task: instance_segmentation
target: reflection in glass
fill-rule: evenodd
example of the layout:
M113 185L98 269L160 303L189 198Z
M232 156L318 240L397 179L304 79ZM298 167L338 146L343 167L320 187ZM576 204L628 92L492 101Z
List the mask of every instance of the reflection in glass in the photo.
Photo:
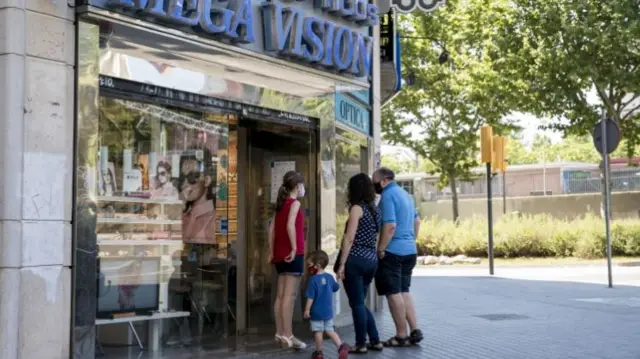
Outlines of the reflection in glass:
M366 163L366 141L363 137L349 131L339 130L336 136L336 152L335 150L336 161L336 230L338 234L336 244L336 249L341 247L342 233L344 232L349 210L347 202L347 188L349 180L352 176L362 172L367 172L367 168L363 165Z
M237 142L235 130L230 137L229 123L236 124L236 119L230 115L201 113L163 106L101 96L99 104L98 147L94 177L98 178L94 199L97 213L98 275L97 312L100 343L107 355L117 357L119 351L112 346L122 346L122 332L137 331L133 326L121 325L119 330L102 330L115 318L146 318L155 320L137 320L138 327L146 325L151 332L158 322L163 322L162 333L148 346L167 346L196 344L220 346L219 342L227 337L228 322L234 315L227 293L228 280L235 282L233 256L229 254L229 234L236 231L235 216L231 221L228 208L237 192L235 181L236 156L230 152L230 144Z

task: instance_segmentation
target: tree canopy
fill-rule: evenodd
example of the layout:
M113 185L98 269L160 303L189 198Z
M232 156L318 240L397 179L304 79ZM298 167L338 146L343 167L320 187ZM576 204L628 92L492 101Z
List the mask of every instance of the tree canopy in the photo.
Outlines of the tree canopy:
M618 121L626 144L626 156L632 157L640 140L640 22L637 0L602 1L598 0L512 0L512 15L506 18L495 42L497 46L492 54L495 66L494 70L502 74L518 97L514 99L514 106L523 111L554 118L550 126L565 133L581 136L588 134L599 118L602 104L610 117Z
M485 124L491 124L500 132L505 126L505 116L512 110L504 95L511 92L496 70L490 55L495 48L493 39L498 36L497 31L505 27L509 9L508 2L500 0L449 0L444 7L433 13L416 13L402 18L401 27L404 38L401 45L403 55L402 59L404 72L415 80L411 86L407 86L383 111L382 128L384 139L393 144L399 144L410 148L420 156L432 162L440 175L440 186L450 185L452 190L454 218L457 218L456 180L471 180L474 176L470 170L478 165L478 154L479 128Z
M507 143L507 155L510 165L547 163L554 162L581 162L597 164L601 162L601 156L596 150L593 144L593 141L590 135L580 136L570 135L557 143L553 143L549 137L542 134L537 134L534 138L530 146L525 146L518 134L513 134ZM620 146L611 156L619 158L625 157L625 146Z

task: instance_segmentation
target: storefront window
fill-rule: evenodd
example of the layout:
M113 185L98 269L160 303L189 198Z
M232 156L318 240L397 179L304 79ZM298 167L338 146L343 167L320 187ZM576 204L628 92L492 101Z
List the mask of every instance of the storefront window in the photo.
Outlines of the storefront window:
M342 235L344 234L349 209L347 201L347 192L349 179L353 176L362 172L366 173L368 169L367 163L368 155L367 157L366 139L362 136L356 134L345 130L337 129L336 142L336 211L337 249L341 246Z
M162 337L162 346L178 346L219 342L227 337L229 322L234 316L233 299L229 294L229 285L235 286L233 244L235 240L237 196L235 116L227 114L198 113L170 107L102 96L99 101L98 148L94 175L97 243L98 247L97 270L98 281L96 323L100 348L107 356L118 357L119 347L130 345L158 347Z

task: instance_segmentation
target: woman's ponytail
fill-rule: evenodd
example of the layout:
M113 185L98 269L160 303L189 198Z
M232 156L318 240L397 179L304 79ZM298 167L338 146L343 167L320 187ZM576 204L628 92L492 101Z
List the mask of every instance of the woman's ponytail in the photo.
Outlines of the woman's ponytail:
M279 187L276 204L276 212L279 212L283 207L286 199L289 195L284 185L283 185Z

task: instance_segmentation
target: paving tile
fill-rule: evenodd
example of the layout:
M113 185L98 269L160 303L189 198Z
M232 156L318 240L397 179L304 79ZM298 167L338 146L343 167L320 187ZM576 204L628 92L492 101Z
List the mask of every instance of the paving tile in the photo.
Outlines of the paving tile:
M404 348L386 349L380 353L370 353L353 357L385 359L422 359L426 358L445 359L568 359L627 359L640 358L640 313L635 306L618 304L632 302L640 296L640 287L619 287L612 291L599 284L576 283L495 278L449 277L416 277L414 281L414 297L419 315L419 323L425 334L425 341L419 346ZM393 336L395 331L390 316L387 312L376 315L382 339ZM280 352L260 355L260 357L290 359L311 358L311 348L303 352ZM325 353L326 359L337 358L336 350L327 342ZM345 342L353 343L354 335L350 330L344 337ZM611 298L592 302L579 301L580 298Z

